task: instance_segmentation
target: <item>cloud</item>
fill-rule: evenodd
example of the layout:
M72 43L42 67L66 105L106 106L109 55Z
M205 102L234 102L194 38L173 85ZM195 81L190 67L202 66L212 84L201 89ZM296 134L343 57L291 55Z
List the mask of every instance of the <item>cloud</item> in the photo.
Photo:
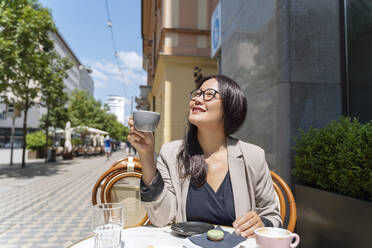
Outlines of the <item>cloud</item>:
M131 51L129 52L119 52L118 54L120 62L123 63L125 68L127 68L135 70L141 70L142 68L142 57L135 52Z
M144 73L139 73L135 71L131 70L124 70L121 76L120 71L117 75L113 76L114 79L118 81L122 82L126 84L130 84L134 83L139 85L144 84L146 84L146 74Z
M92 68L93 71L92 76L98 88L102 86L106 83L106 85L110 82L115 81L124 83L127 85L137 85L146 84L147 77L145 72L142 68L142 57L134 51L123 51L118 53L119 59L121 66L121 72L115 62L104 60L97 61L93 60L85 59L83 61Z
M96 67L93 71L92 69L92 74L91 74L94 79L102 80L103 81L107 81L108 79L107 75L97 68Z
M99 80L94 80L94 87L97 88L106 88L107 86L107 84Z

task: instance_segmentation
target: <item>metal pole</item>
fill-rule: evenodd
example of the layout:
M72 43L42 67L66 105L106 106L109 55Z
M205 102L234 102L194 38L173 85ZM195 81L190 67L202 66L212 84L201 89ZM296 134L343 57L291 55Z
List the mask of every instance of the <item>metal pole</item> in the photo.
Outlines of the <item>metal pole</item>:
M44 149L45 151L44 157L45 161L44 161L46 165L48 162L48 146L49 130L49 106L47 106L46 126L45 131L46 137L46 144Z
M344 69L344 77L345 75L344 84L344 90L345 102L344 109L345 113L343 113L347 116L350 116L350 88L349 67L349 54L348 48L349 44L348 39L348 12L347 10L348 6L348 2L349 1L345 0L343 2L343 15L344 19L343 21L344 35L343 40L344 38L344 48L343 46L344 52L344 64L345 62Z
M13 153L14 141L15 125L15 114L13 111L12 117L12 121L11 136L11 148L10 161L10 165L13 165Z

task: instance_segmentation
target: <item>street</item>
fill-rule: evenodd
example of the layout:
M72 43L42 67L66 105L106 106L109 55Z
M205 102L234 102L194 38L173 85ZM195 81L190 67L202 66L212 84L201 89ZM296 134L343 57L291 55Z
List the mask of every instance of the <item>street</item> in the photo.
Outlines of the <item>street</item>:
M40 162L27 164L25 168L20 168L19 164L11 166L7 165L0 165L0 247L4 248L51 247L66 247L92 234L91 229L91 191L99 176L110 167L113 162L118 160L127 154L121 151L113 152L112 156L108 162L104 156L85 158L79 157L69 161L60 161L46 165Z

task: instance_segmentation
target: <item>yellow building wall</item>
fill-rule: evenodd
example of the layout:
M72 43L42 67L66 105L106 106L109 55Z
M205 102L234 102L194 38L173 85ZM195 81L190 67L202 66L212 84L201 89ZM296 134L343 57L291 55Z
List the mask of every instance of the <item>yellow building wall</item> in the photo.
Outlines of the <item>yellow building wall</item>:
M194 67L198 67L202 69L203 76L204 75L217 73L217 61L206 58L181 56L163 55L159 55L159 58L155 75L154 83L151 92L148 97L152 110L160 113L161 117L158 128L155 131L155 152L159 153L161 146L167 142L179 139L183 139L185 132L189 106L189 94L191 90L195 88ZM153 105L153 95L155 98L155 109Z

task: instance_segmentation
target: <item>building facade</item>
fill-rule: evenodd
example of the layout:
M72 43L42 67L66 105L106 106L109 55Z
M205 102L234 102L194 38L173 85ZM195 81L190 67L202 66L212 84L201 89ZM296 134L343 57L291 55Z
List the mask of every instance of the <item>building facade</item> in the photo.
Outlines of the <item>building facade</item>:
M236 80L244 90L248 99L248 114L244 125L235 135L244 140L261 146L265 151L270 168L279 173L289 184L293 183L291 172L293 164L293 153L291 149L298 134L299 129L320 128L343 115L355 116L364 122L372 119L372 55L371 14L372 6L371 1L361 0L350 1L326 0L301 0L293 1L287 0L249 1L239 0L232 3L227 0L221 0L222 24L222 41L220 53L220 72Z
M57 32L58 33L51 33L51 37L54 42L55 49L58 54L63 57L69 57L72 61L74 65L71 69L67 71L69 77L64 80L66 90L69 93L75 89L83 90L89 93L90 96L93 96L94 90L94 84L93 80L90 75L91 70L83 65L82 64L77 57L70 48L66 42L61 35Z
M104 104L106 104L109 108L109 112L114 114L117 118L118 121L124 125L125 123L125 104L126 102L124 97L117 96L113 95L110 95L106 97Z
M87 91L93 97L94 83L90 75L91 70L83 66L61 35L57 32L49 34L54 43L56 52L63 57L68 57L73 63L73 67L67 71L68 77L64 80L65 90L69 93L75 89L83 90ZM8 106L0 101L0 147L9 147L10 141L12 122L12 118L7 116L7 110ZM31 107L28 113L27 124L31 131L39 128L39 121L42 115L46 113L46 109L39 105ZM23 126L23 111L20 116L15 119L15 146L19 148L22 144Z
M142 0L142 28L143 50L143 67L147 72L147 86L140 89L145 93L135 100L141 106L160 113L161 117L159 125L155 132L155 151L159 153L161 145L172 140L178 139L182 139L184 135L188 111L189 93L195 87L194 68L199 67L205 75L217 72L217 61L210 59L210 17L216 5L217 0L159 0L155 1L147 0Z
M155 135L157 152L163 143L183 137L187 112L188 93L194 86L192 72L195 67L201 67L203 74L217 72L226 75L237 81L244 90L248 100L248 112L246 120L241 129L234 134L238 138L261 146L265 151L270 168L278 173L291 185L294 181L291 175L293 164L293 154L292 147L298 134L299 129L320 128L343 115L357 117L363 122L371 121L372 117L372 39L371 24L372 2L367 0L316 0L310 1L270 0L236 1L220 0L221 10L221 45L215 60L210 60L210 18L218 1L198 1L166 0L150 1L142 0L142 11L143 66L148 73L148 85L141 90L146 91L137 103L141 102L141 107L162 113L161 121Z

